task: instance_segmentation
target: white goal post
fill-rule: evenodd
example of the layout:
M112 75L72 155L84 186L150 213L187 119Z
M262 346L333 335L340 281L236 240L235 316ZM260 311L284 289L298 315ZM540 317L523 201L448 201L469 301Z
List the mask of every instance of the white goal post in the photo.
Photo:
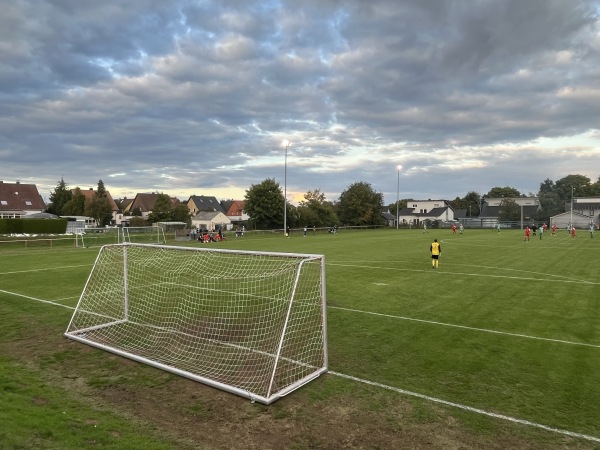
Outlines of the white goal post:
M144 227L123 227L81 228L77 229L75 233L76 247L99 247L104 245L127 242L136 243L153 243L162 244L166 243L165 233L163 228L159 226L148 226Z
M98 255L66 331L66 337L191 379L265 404L269 404L328 371L324 256L302 254L244 251L146 244L124 243L104 246Z

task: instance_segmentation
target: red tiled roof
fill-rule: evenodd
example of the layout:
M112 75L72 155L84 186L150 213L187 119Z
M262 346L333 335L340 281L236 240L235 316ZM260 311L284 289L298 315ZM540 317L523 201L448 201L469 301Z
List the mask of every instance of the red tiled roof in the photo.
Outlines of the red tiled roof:
M87 203L91 202L96 192L93 188L86 189L82 189L80 188L81 193L83 194L85 198L85 202ZM105 191L112 211L118 211L119 208L118 208L111 195L109 191ZM76 189L71 189L71 191L74 195Z
M46 210L46 206L35 184L7 183L0 181L0 211L13 211L17 210L30 211Z
M245 206L245 202L243 201L238 200L234 200L229 207L226 213L227 216L241 216L243 212Z

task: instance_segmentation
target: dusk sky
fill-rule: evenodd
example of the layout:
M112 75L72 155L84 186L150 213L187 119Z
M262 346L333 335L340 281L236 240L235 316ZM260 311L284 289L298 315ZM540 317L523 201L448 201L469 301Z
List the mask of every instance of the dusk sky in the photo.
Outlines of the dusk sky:
M272 177L284 188L285 140L291 141L287 161L287 197L297 203L308 190L319 189L332 202L353 182L367 182L384 195L386 204L396 202L399 175L400 198L451 200L472 190L485 194L494 186L511 186L524 193L536 193L542 181L581 173L596 182L600 174L600 0L396 0L168 1L0 0L0 181L34 183L46 200L62 176L69 187L95 188L100 178L115 199L141 192L162 192L186 200L191 195L208 195L223 199L242 199L250 186Z

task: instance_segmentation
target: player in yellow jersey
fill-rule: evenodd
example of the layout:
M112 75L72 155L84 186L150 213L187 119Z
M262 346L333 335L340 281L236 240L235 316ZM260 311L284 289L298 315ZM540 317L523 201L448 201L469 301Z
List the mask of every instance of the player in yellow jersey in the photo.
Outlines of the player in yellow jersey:
M439 265L439 257L441 254L441 245L442 244L438 243L437 239L434 239L433 243L430 245L430 249L432 261L432 267L433 269L437 269Z

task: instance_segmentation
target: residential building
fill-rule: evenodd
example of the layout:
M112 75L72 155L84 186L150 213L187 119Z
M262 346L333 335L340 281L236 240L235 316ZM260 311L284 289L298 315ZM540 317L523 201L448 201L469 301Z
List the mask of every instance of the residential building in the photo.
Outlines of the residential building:
M407 203L407 207L400 210L398 214L399 222L401 224L419 225L425 221L438 221L448 222L454 220L454 212L448 201L444 200L409 200Z
M25 184L18 181L15 183L6 183L0 180L0 218L20 218L29 215L44 212L47 207L35 184Z
M221 205L217 200L216 197L210 196L203 196L191 195L186 203L188 207L190 214L194 216L203 211L214 211L219 212L226 214Z
M191 228L204 229L211 231L217 230L219 227L224 230L231 230L231 222L227 216L223 212L217 211L202 211L192 217L191 222L193 227Z
M137 193L133 201L128 204L125 209L124 212L128 214L133 215L136 210L140 212L142 217L146 219L152 212L159 195L161 195L157 193ZM175 207L179 202L178 198L171 197L171 202Z
M105 191L111 209L112 217L112 223L115 224L121 223L117 221L119 214L119 209L111 195L109 191ZM93 199L96 192L93 188L83 189L79 188L85 199L85 204L87 205L92 202ZM72 194L75 194L76 189L71 189Z
M229 218L232 223L237 224L245 223L250 217L244 211L245 202L238 200L233 200L228 206L227 210L225 211L225 215Z
M565 212L551 217L550 220L550 226L556 224L558 228L570 228L572 225L579 229L587 229L591 223L600 224L600 197L577 197L572 199L572 210L570 201L565 204Z

